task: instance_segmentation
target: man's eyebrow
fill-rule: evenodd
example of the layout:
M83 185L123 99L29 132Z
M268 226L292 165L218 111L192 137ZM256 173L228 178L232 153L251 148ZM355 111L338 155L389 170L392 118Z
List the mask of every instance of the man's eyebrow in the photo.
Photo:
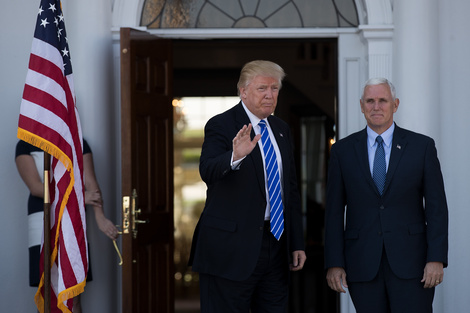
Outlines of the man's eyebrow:
M375 97L368 97L363 99L366 101L371 100L373 100L375 99ZM378 97L378 100L386 100L389 98L385 97Z

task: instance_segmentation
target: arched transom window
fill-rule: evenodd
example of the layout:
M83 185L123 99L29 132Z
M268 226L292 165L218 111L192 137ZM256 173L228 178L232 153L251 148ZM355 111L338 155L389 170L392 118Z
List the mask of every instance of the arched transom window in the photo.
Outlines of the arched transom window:
M146 0L143 7L141 25L150 28L282 28L293 27L300 28L323 27L358 27L357 9L354 0Z

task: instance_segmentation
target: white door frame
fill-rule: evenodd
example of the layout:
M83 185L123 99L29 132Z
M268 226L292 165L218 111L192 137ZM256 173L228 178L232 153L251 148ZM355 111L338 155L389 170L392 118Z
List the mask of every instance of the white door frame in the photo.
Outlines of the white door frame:
M180 39L245 39L268 38L338 38L338 97L337 101L338 113L338 138L342 138L366 126L359 107L362 85L368 78L381 76L393 80L392 72L393 66L392 48L393 30L392 0L355 0L360 24L358 28L267 28L247 29L243 28L231 29L149 29L139 26L144 0L115 0L113 7L113 36L114 66L115 73L120 73L119 28L124 27L131 27L142 30L160 37ZM354 313L355 310L347 294L342 294L341 299L341 313ZM120 79L115 79L115 94L116 108L120 108Z

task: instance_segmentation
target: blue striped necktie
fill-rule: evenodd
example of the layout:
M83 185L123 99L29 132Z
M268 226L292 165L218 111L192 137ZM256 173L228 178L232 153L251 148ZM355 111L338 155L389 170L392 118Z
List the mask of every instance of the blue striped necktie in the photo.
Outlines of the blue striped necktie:
M377 187L381 196L383 193L385 184L386 176L386 168L385 153L383 145L383 139L380 135L376 137L377 146L375 154L374 162L373 167L373 179Z
M261 129L261 137L265 159L266 173L267 177L270 207L270 221L271 231L276 239L279 240L283 232L284 228L283 206L281 192L280 178L276 154L270 139L269 133L266 126L266 121L262 120L258 124Z

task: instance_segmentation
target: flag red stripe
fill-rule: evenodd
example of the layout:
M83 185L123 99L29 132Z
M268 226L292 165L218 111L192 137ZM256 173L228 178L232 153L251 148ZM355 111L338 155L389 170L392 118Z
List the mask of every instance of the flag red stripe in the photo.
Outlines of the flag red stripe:
M37 72L55 81L58 85L63 85L64 75L63 70L57 67L54 63L35 54L31 54L29 64L29 69L33 71Z
M49 93L45 91L30 85L25 85L23 96L23 100L29 101L38 105L50 111L65 122L68 119L67 114L68 116L67 108L58 100Z
M69 257L67 253L66 245L64 244L62 230L61 231L61 237L60 235L61 240L59 240L59 249L61 252L59 256L58 261L59 262L64 274L63 273L64 279L65 287L68 288L77 284L77 282Z
M72 95L69 84L67 83L64 88L66 92L67 104L68 109L70 113L70 117L68 121L68 125L73 129L80 129L80 125L77 124L77 119L75 107L75 102ZM72 133L73 143L75 147L75 151L82 151L82 142L79 131ZM83 174L83 153L77 153L76 157L78 166L81 174ZM83 181L81 178L82 184L82 190L84 190Z

